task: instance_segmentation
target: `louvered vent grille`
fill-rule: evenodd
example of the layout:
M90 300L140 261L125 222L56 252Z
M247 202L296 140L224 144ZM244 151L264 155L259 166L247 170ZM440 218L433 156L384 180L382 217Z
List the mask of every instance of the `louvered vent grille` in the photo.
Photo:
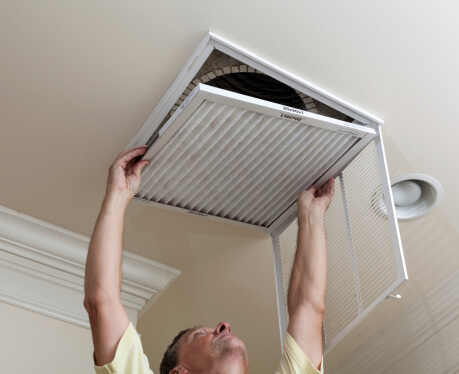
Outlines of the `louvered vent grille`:
M318 179L362 138L352 132L327 129L289 119L293 116L281 116L279 112L269 113L216 101L210 98L200 101L195 98L197 107L189 112L180 126L166 126L161 135L167 137L168 141L154 143L145 158L152 156L150 165L144 169L140 188L137 197L141 199L185 209L205 215L215 216L267 228L294 203L300 191ZM169 122L173 123L178 121L182 112L178 112ZM213 87L215 92L227 92ZM270 106L283 107L269 102ZM231 94L244 99L243 95ZM260 100L253 99L260 103L267 103Z
M326 216L327 244L327 286L325 302L324 331L325 350L332 347L370 309L399 279L391 235L387 217L381 216L372 204L374 197L382 194L381 189L382 185L374 142L372 142L357 157L335 180L335 194ZM276 239L275 248L280 251L282 278L282 301L285 329L288 324L287 295L293 261L296 249L298 227L295 219Z
M355 254L356 266L358 273L362 306L365 310L378 297L383 289L387 289L398 277L389 225L386 217L378 213L370 202L374 201L374 196L382 196L381 181L374 144L372 142L343 173L342 180L346 195L347 207L351 225L352 241Z
M357 317L361 307L356 290L359 286L357 275L353 271L353 258L350 250L351 246L350 239L346 226L346 218L342 193L340 186L340 178L335 178L336 191L333 200L326 214L327 248L327 287L325 299L326 310L324 317L324 339L327 344L339 333Z

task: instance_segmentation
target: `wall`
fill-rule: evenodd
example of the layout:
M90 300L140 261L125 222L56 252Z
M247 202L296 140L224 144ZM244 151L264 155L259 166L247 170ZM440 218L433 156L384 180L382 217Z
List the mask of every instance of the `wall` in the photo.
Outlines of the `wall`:
M164 351L178 331L199 324L215 328L220 321L229 321L234 334L243 340L248 351L250 364L250 371L254 373L275 373L281 357L281 348L277 314L273 259L271 237L254 231L227 224L147 206L137 203L131 203L126 219L125 242L135 246L136 252L181 270L181 274L159 298L145 315L139 319L137 328L142 337L144 350L149 358L151 369L157 372Z
M93 373L92 362L92 340L90 330L18 307L6 303L0 302L1 331L0 336L0 373L5 374L43 373L50 374L56 374L64 372L70 374Z

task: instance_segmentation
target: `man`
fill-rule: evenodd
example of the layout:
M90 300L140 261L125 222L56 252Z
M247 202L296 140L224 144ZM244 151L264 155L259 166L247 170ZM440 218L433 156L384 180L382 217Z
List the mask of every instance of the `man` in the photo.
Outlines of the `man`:
M86 265L84 305L88 313L91 326L94 346L94 367L97 373L143 374L151 372L147 358L143 353L141 342L120 301L122 241L124 215L128 204L139 188L141 171L149 162L138 160L146 151L145 145L123 151L110 166L106 192L90 243ZM318 373L322 368L322 326L326 280L326 242L324 217L334 192L334 179L330 180L316 192L313 186L299 194L298 202L298 222L299 228L297 249L292 271L288 295L289 324L284 341L284 352L279 369L279 373ZM180 332L166 350L160 369L160 374L237 373L248 373L249 361L244 343L233 334L229 322L221 322L215 329L199 326Z

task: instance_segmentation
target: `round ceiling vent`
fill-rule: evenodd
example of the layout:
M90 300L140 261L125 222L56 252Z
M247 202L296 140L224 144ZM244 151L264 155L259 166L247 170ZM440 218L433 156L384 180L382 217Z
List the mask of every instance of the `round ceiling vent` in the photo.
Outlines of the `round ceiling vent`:
M416 219L425 216L439 204L443 195L443 190L441 184L435 179L429 176L421 174L406 174L395 177L391 179L391 185L396 215L398 221L406 221ZM382 193L375 192L372 201L372 206L378 215L386 218L387 214Z

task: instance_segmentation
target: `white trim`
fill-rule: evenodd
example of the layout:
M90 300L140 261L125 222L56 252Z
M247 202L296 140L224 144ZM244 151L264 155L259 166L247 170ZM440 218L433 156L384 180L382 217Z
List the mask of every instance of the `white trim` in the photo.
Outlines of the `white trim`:
M85 262L90 238L72 232L7 208L0 206L0 300L15 305L85 327L89 327L88 316L83 306ZM157 298L160 291L164 289L180 274L178 270L127 251L123 251L123 272L121 288L121 301L133 323L137 323L138 311L144 313Z
M13 294L4 291L0 291L0 301L13 305L17 306L42 314L67 322L83 327L90 328L87 318L83 318L80 314L75 314L61 309L55 308L49 304L45 304Z

